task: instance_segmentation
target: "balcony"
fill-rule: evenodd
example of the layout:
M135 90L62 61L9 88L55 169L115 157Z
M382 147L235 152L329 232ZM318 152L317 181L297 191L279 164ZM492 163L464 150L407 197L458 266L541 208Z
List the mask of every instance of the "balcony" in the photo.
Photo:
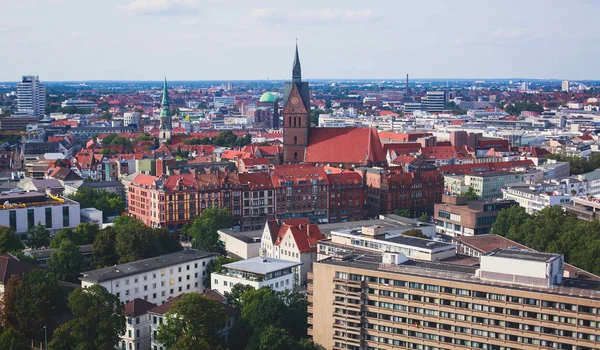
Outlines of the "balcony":
M308 305L307 310L308 313L311 314L313 313L313 308L312 304L310 305Z
M307 333L309 336L313 336L313 328L312 326L307 329ZM311 324L310 322L309 324Z

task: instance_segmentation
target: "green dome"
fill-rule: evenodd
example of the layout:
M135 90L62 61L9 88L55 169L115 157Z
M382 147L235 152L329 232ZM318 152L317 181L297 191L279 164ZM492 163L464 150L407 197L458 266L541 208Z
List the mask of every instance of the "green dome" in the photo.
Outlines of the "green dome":
M276 97L270 92L266 92L261 95L259 102L274 102L276 101Z

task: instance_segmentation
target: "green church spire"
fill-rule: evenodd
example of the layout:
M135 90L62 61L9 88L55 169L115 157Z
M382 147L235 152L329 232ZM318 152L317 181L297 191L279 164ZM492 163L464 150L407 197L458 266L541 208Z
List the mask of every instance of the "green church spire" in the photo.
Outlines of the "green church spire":
M165 75L163 89L163 93L161 105L160 120L160 130L172 130L172 122L170 114L170 106L168 93L167 80Z

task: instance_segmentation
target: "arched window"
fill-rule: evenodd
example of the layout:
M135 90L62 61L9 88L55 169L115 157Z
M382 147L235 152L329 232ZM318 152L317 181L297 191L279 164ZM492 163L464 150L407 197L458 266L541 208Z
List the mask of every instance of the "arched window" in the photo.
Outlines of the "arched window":
M298 156L297 152L294 152L294 161L297 161L298 160Z
M294 136L294 145L297 145L297 136Z
M294 125L292 126L297 127L297 119L295 116L293 120L294 121Z
M291 127L292 125L292 117L288 117L288 127Z

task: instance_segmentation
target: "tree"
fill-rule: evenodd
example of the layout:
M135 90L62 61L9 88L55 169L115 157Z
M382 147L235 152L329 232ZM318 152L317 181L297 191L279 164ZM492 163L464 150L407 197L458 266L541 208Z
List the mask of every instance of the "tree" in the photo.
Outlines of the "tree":
M203 295L194 293L188 293L175 303L165 315L165 321L160 326L158 331L157 340L165 345L166 349L177 350L190 350L194 349L203 350L216 349L220 344L219 331L224 328L227 323L227 317L224 310L224 305Z
M232 257L228 257L220 254L217 258L210 261L207 266L206 272L206 276L204 279L204 286L208 288L211 284L211 280L210 277L211 273L215 272L219 273L220 271L221 273L222 265L234 262L238 260L238 259Z
M0 334L0 349L15 350L31 350L31 346L29 345L27 340L24 335L13 328L8 328Z
M49 265L51 269L56 276L60 280L76 283L78 281L78 277L82 269L83 261L83 257L78 246L66 238L61 244L58 250L52 252Z
M516 231L524 222L531 217L526 213L524 208L523 208L518 205L514 205L506 209L501 210L498 214L495 222L492 227L492 233L500 235L505 237L509 236L512 229L514 237Z
M232 218L229 210L225 208L221 209L217 207L211 207L203 211L201 216L194 219L193 223L188 224L183 228L182 233L185 236L191 237L193 239L192 243L194 248L204 251L211 252L216 252L224 255L226 252L222 244L219 240L218 230L224 228L230 228L232 225Z
M394 214L399 216L406 217L410 217L410 214L408 210L406 209L396 209L394 212Z
M127 216L121 216L114 221L114 229L116 233L115 243L115 248L116 252L119 257L119 263L124 263L152 257L177 251L182 250L181 244L177 240L171 233L164 229L153 229L147 226L137 219Z
M465 196L468 201L471 200L475 200L479 199L479 197L472 186L469 186L469 188L467 191L460 194L461 196Z
M48 247L50 244L50 234L48 230L39 222L34 226L29 227L27 231L28 239L27 244L30 248L37 249L44 247Z
M402 235L407 236L425 239L429 239L429 237L424 234L423 234L422 230L418 229L411 229L402 233Z
M52 340L49 344L49 348L53 350L72 350L112 349L118 343L121 334L125 333L125 317L123 313L123 306L117 297L109 292L103 287L98 284L85 289L77 289L70 294L68 304L74 318L61 326L56 330Z
M91 223L81 222L73 231L73 237L72 241L77 245L91 244L94 242L96 235L100 232L99 226L95 223Z
M227 303L233 307L240 308L241 306L241 297L243 293L249 290L253 289L255 288L249 285L245 285L238 283L237 283L231 288L231 292L225 292L225 298L227 299ZM210 267L210 262L209 265Z
M5 289L4 297L2 301L1 314L2 325L6 328L13 328L30 339L39 338L41 329L45 326L49 327L54 324L52 320L64 307L64 297L63 292L58 285L55 277L49 271L41 269L35 269L23 275L22 278L17 275L13 275L6 284Z
M120 195L101 190L100 191L90 188L81 188L74 194L69 195L68 198L80 203L81 208L95 208L103 212L103 218L106 220L109 216L118 215L124 211L124 202ZM111 134L104 139L103 143L107 141L108 138L115 134Z
M96 269L114 265L118 263L119 257L116 252L115 241L116 243L116 232L113 227L108 227L101 230L96 237L93 244L92 253L92 264Z
M422 213L419 219L422 222L426 222L430 219L429 218L428 214L424 212L425 213Z
M297 347L297 341L284 329L278 328L272 325L268 325L260 334L260 343L259 350L284 350L293 349Z
M23 249L23 245L19 238L16 236L15 232L11 228L4 226L0 226L0 254L4 254L4 253L18 250Z
M73 232L74 231L69 228L61 228L57 233L52 239L49 246L51 248L58 248L63 241L69 240L73 241Z

